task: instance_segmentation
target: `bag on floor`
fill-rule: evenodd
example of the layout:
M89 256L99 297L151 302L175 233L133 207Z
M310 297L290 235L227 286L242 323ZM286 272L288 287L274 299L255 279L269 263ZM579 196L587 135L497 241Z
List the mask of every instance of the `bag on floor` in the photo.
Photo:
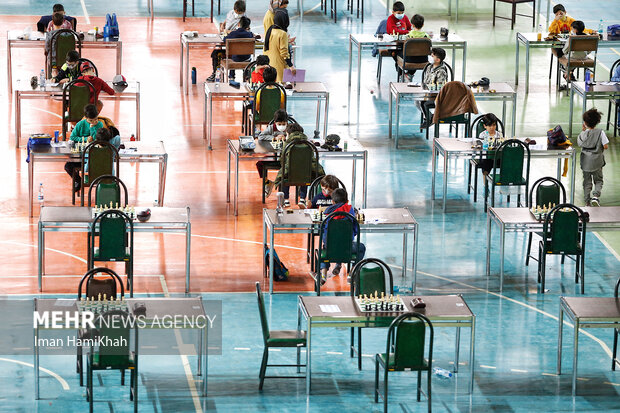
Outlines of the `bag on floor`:
M273 251L273 259L274 267L273 272L275 281L285 281L288 279L289 271L279 258L274 249ZM270 259L271 249L268 249L265 254L265 264L268 271L269 271L269 263Z

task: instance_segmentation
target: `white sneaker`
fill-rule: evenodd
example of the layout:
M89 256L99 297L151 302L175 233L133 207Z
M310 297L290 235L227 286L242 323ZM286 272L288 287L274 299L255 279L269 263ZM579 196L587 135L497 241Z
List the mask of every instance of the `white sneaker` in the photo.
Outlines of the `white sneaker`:
M597 197L593 197L590 202L593 207L599 207L600 205L599 199Z
M287 198L287 200L284 200L284 206L285 208L289 208L290 206L290 202Z
M298 202L298 205L300 209L306 209L306 202L304 198L300 198Z

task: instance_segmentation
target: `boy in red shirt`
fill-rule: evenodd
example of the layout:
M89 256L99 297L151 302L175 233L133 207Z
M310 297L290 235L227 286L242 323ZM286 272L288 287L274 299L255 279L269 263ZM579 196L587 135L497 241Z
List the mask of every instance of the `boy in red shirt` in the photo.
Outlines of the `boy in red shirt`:
M392 35L407 34L411 31L412 27L411 23L407 16L404 14L405 10L404 4L400 1L396 1L393 5L393 13L388 17L387 22L387 34Z
M103 90L110 95L114 95L115 91L104 81L95 75L95 71L92 65L88 62L83 62L80 67L81 76L77 79L83 79L89 82L94 86L95 90L95 94L90 100L90 104L95 104L98 100L99 93Z
M256 65L254 70L251 74L251 83L264 83L263 72L265 68L269 66L270 61L268 55L259 55L256 60Z

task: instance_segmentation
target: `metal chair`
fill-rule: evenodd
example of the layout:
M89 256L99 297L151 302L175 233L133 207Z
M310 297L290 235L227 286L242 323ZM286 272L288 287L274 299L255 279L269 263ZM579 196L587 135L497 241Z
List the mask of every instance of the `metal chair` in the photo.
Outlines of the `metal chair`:
M571 82L570 74L572 69L577 68L592 69L592 80L595 80L596 68L596 63L599 37L598 35L592 36L576 35L574 36L569 36L568 41L569 49L568 54L559 58L556 70L556 84L560 85L560 74L563 70L567 74L566 78L567 84L567 94L568 92L568 86ZM572 56L574 52L584 52L588 54L593 53L595 58L591 59L587 57L582 59L575 58Z
M263 189L262 194L262 201L263 205L266 201L266 198L264 189L266 185L268 178L268 171L278 171L281 167L281 162L277 160L273 161L262 161L261 166L262 185ZM288 124L292 124L297 123L295 119L291 116L288 116L287 121ZM270 126L274 123L273 119L269 123Z
M119 205L123 207L128 205L128 193L126 185L117 176L111 175L101 175L91 182L89 186L88 197L88 207L92 207L92 193L95 188L95 206L110 205ZM121 187L123 191L124 198L121 195Z
M61 29L54 32L50 40L50 45L51 49L48 54L47 62L46 73L50 74L54 68L61 68L66 61L66 56L69 51L76 50L81 57L82 42L78 33L73 30L67 29Z
M228 82L228 70L245 70L248 64L248 61L243 61L239 62L232 59L233 56L242 56L249 55L251 56L250 60L253 60L255 53L255 38L248 39L242 38L240 39L227 39L226 42L225 58L220 62L224 69L224 77L226 82Z
M538 274L538 282L541 283L541 290L544 295L545 291L545 279L546 255L551 254L574 255L576 264L575 273L575 284L581 279L581 293L584 294L585 288L584 270L585 264L586 218L583 211L574 205L567 203L563 203L552 209L546 216L543 226L543 238L539 243Z
M532 186L529 193L528 203L530 207L553 205L558 205L566 202L566 191L562 183L557 179L550 177L543 177L536 181ZM533 236L534 233L529 232L528 239L528 244L525 265L529 266L529 259L531 258L537 261L538 260L530 255ZM541 237L544 235L541 233L536 233ZM562 263L564 263L564 256L562 256ZM533 195L536 194L535 201ZM546 185L542 184L550 183Z
M383 57L391 57L393 53L397 51L397 49L395 46L384 48L379 48L378 46L374 46L373 51L373 57L376 55L378 58L377 73L376 75L377 79L377 83L380 83L382 70L382 63ZM386 34L385 28L387 23L387 19L380 22L375 33L375 36Z
M470 158L469 162L468 175L467 193L469 194L472 188L474 192L474 202L477 202L478 174L480 167L480 161L484 158L488 158L489 153L487 151L486 155L481 153L478 158L474 157ZM470 128L470 136L475 139L479 136L482 131L484 131L484 126L481 121L482 121L483 115L474 120ZM502 136L505 136L505 130L503 122L499 119L497 119L498 130L502 132ZM473 188L471 184L472 173L472 166L474 169L474 183Z
M471 116L471 112L465 112L449 117L439 118L436 123L435 120L436 113L435 112L432 121L434 124L434 135L435 139L439 138L439 128L441 124L449 124L451 130L454 125L456 129L456 138L458 138L458 129L459 125L464 125L465 129L465 138L469 136ZM466 94L473 94L470 88L462 82L458 81L452 81L445 84L442 88L436 100L437 103L436 112L441 104L441 96L449 96L453 99L463 99ZM426 139L429 139L429 128L426 128ZM478 113L476 107L471 109L475 109L473 113ZM459 92L460 96L456 95L455 91ZM448 94L449 91L452 94Z
M63 140L67 140L67 124L70 122L79 122L84 116L84 107L89 104L91 100L96 94L96 90L93 84L84 79L74 79L66 84L63 90L62 99L62 128Z
M81 206L84 206L85 188L88 185L99 177L105 175L113 175L118 176L120 171L119 166L119 151L109 142L97 140L87 145L81 155L81 165L80 180L81 184L80 193ZM75 191L73 193L73 204L75 204ZM86 173L88 168L88 174Z
M262 292L260 287L260 283L256 281L256 291L260 318L264 343L264 350L259 375L260 380L259 385L259 390L262 390L265 378L305 378L305 375L289 376L266 376L266 371L267 367L296 367L299 374L301 367L306 367L306 364L300 364L300 349L307 346L306 331L302 330L270 330ZM297 363L292 365L288 364L282 365L273 365L268 364L269 348L297 348Z
M313 277L315 282L315 290L320 297L321 278L320 269L320 263L330 264L331 263L346 263L349 274L351 263L355 264L359 259L360 243L360 233L359 224L356 218L347 212L337 211L328 215L323 221L320 226L319 232L321 239L318 247L315 251L315 261Z
M608 110L608 116L606 124L607 129L609 129L612 106L613 104L614 113L614 117L613 126L614 136L617 136L618 132L618 108L620 96L617 96L609 99ZM620 58L612 64L610 71L610 75L609 79L612 81L615 72L620 64Z
M297 187L304 186L309 186L321 172L319 165L317 148L309 141L302 139L294 139L285 146L281 153L280 159L281 163L280 171L282 171L280 185L281 189L284 185ZM296 188L296 196L295 201L297 204L298 198L298 191ZM263 180L265 182L266 173Z
M612 371L615 371L616 367L616 363L620 363L617 357L617 355L618 335L620 334L620 326L614 329L614 339L612 361ZM620 282L620 278L619 278L616 283L614 291L614 296L617 300L619 296Z
M248 135L253 135L256 125L265 125L272 121L275 113L278 109L286 109L287 98L285 90L283 86L277 83L263 83L257 90L254 96L253 108L250 114L250 130Z
M397 57L397 65L401 70L399 80L400 82L404 82L405 76L405 71L424 69L428 62L426 59L423 63L407 62L408 58L414 57L429 56L431 52L432 43L430 39L426 38L415 38L406 40L403 45L403 55Z
M98 69L97 68L95 64L89 59L84 58L80 57L78 60L78 68L81 68L81 64L85 62L88 62L91 66L95 72L95 76L98 77L99 75ZM80 75L82 74L80 69Z
M511 20L511 30L513 30L516 19L516 16L531 17L532 19L532 27L535 27L536 11L536 0L494 0L493 5L493 26L495 26L495 22L496 18L507 20ZM512 12L510 18L496 15L496 2L507 3L512 4ZM524 3L532 3L532 8L533 10L532 15L521 14L516 12L516 8L518 4L522 4Z
M365 258L357 263L353 268L351 272L351 277L350 292L352 297L356 297L364 295L371 295L375 293L390 295L393 294L393 276L392 271L388 264L383 261L376 258ZM358 360L358 369L362 370L362 327L357 327L358 343L357 352ZM377 317L373 327L389 327L393 318L387 318ZM355 328L351 328L350 356L353 357L356 351L355 344Z
M421 314L410 312L398 316L390 325L387 338L386 353L376 354L375 361L375 403L377 403L380 395L379 386L379 366L384 369L383 385L384 393L383 397L384 407L384 413L388 413L388 371L417 371L418 380L417 387L417 402L421 399L420 394L423 392L421 388L421 377L422 371L427 371L427 394L428 412L430 413L432 408L431 387L431 378L433 354L434 331L433 326L429 319ZM426 335L427 326L429 331L429 339L427 355L425 359Z
M486 213L488 204L489 192L489 184L491 187L491 206L495 207L495 190L497 186L512 186L525 187L525 195L527 195L529 187L530 163L530 151L528 146L520 140L514 139L510 139L501 144L494 154L494 163L492 172L487 175L485 181L485 199L484 210ZM520 206L520 192L517 196L517 205ZM526 196L526 206L530 205ZM511 200L508 196L508 202Z

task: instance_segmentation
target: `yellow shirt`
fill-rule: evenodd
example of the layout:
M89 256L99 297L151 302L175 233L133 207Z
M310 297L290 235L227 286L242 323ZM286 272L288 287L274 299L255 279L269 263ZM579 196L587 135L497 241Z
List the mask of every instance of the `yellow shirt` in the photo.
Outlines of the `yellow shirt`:
M566 14L565 20L553 20L549 27L549 34L558 34L564 32L568 33L571 29L571 24L576 20Z
M274 23L274 12L270 10L267 10L264 17L263 22L265 36L270 26L271 27Z

